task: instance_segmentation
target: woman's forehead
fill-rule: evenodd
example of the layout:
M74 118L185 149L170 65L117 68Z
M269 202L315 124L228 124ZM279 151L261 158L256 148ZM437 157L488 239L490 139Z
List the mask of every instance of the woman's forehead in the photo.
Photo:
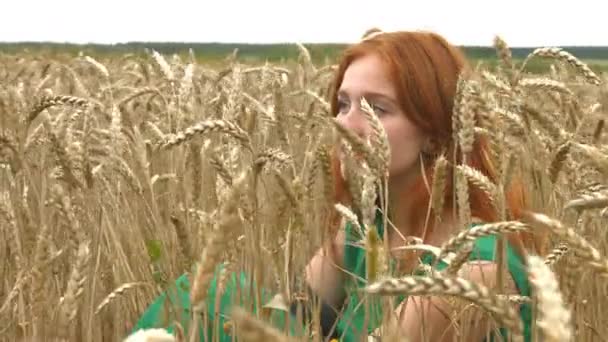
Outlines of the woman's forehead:
M394 97L395 93L392 81L382 60L375 55L368 55L354 60L345 71L341 85L340 92L344 94L355 95L362 95L366 94L373 95L379 95L387 97Z

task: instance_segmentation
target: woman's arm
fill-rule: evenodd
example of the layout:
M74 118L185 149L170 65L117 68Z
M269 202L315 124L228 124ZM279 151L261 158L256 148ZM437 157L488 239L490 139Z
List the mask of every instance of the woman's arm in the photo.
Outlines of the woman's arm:
M445 298L413 296L397 307L396 312L401 330L407 336L410 341L453 341L456 336L458 340L477 341L482 341L490 331L496 328L490 324L492 320L488 320L488 313L477 307L473 306L469 307L464 311L462 305L459 309L466 312L455 312ZM478 262L474 261L466 264L462 267L460 277L485 286L495 290L498 265L492 262ZM517 294L518 292L514 282L508 274L505 278L506 284L506 294ZM458 319L458 327L453 323L453 319ZM466 336L456 334L465 332Z
M336 235L334 239L329 241L328 245L319 249L315 254L307 266L305 271L306 275L306 281L311 290L322 300L326 303L338 309L342 306L345 294L344 287L344 273L342 269L344 266L343 260L344 256L345 232L341 229Z

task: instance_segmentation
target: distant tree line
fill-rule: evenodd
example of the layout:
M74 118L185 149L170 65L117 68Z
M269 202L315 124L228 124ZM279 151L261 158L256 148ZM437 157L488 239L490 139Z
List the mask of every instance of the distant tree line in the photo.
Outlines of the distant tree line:
M14 54L28 51L32 53L69 54L76 54L81 53L93 55L122 54L126 53L143 54L147 51L154 50L164 54L172 54L187 55L191 50L198 60L222 60L237 50L239 58L247 60L276 62L281 61L289 61L298 57L299 51L295 44L243 44L221 43L134 42L115 44L71 44L65 43L31 42L5 43L0 42L0 53ZM582 60L603 61L597 65L591 65L601 69L608 68L608 46L599 47L583 46L560 46ZM343 44L304 44L309 51L315 63L323 63L335 60L347 45ZM482 61L491 66L496 64L496 52L493 47L477 46L462 46L463 50L470 59L476 61ZM512 54L515 59L523 58L533 51L534 47L520 48L516 47L512 49ZM534 68L543 68L547 65L542 61L536 61L529 67Z

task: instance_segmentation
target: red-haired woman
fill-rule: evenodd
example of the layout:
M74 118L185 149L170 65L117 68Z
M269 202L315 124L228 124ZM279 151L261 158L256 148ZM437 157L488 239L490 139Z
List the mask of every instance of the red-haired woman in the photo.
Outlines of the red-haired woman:
M413 236L421 238L425 244L440 246L453 234L461 229L454 214L453 191L449 176L445 194L445 210L436 224L426 219L430 196L425 180L431 182L435 158L441 153L451 156L457 147L452 138L452 111L459 75L468 71L463 54L437 34L424 32L400 32L386 33L372 30L366 38L346 50L339 65L331 97L331 108L339 123L364 138L372 132L360 106L362 97L370 103L386 131L391 151L388 182L390 199L392 229L386 233L390 247L396 248L405 244L400 236ZM324 334L345 341L355 341L370 334L381 322L372 320L356 291L365 284L365 251L354 244L351 226L339 230L331 242L332 248L319 250L306 269L306 279L312 294L321 300L321 327ZM413 296L399 303L395 309L403 333L411 341L452 341L455 337L455 331L445 309L447 304L440 298ZM506 247L507 274L505 281L507 293L529 296L530 290L525 269L525 258L528 253L538 253L539 240L529 235L518 233L508 235ZM462 276L491 288L495 287L499 268L496 262L496 237L490 236L476 240L470 261L462 267ZM496 179L495 171L488 158L488 143L481 137L477 137L466 159L468 165L475 168L492 180ZM482 222L496 221L499 216L483 191L471 187L470 194L471 216ZM517 219L525 204L521 184L514 179L506 192L508 212L511 219ZM158 326L160 310L167 295L162 295L145 313L135 329ZM464 338L468 341L482 341L486 338L489 322L481 318L471 330L473 334ZM187 291L189 282L182 276L174 300L189 309ZM519 310L524 326L525 340L529 342L531 313L529 305L522 305ZM342 180L337 183L338 201L347 203L349 196ZM423 263L433 263L426 255L422 257ZM208 313L213 314L215 308L210 308Z
M459 75L469 72L463 54L439 35L426 32L405 32L383 33L374 30L361 42L347 49L339 66L331 100L332 112L340 123L363 137L371 135L371 129L359 105L362 96L370 103L386 131L392 153L389 169L389 188L392 226L397 229L387 232L391 249L396 249L404 244L402 236L417 236L426 244L440 246L453 234L461 229L454 214L453 187L449 175L445 192L445 207L438 224L427 218L430 194L427 184L431 182L435 158L441 153L452 157L457 146L452 137L452 118L453 106ZM362 326L364 317L359 299L344 292L354 281L349 273L365 279L365 252L351 243L349 227L338 232L333 245L333 253L319 252L312 260L307 269L307 279L312 290L329 305L343 309L336 325L338 335L355 338ZM396 309L405 335L411 340L450 341L454 339L454 331L450 329L450 318L445 315L446 303L436 298L410 298ZM508 274L506 284L511 294L530 295L524 260L528 253L541 253L541 238L525 233L508 234L507 253ZM470 280L494 288L499 268L496 262L496 236L479 238L475 243L472 260L463 266L462 273ZM480 136L475 139L472 152L467 155L467 163L494 181L496 177L495 170L488 157L490 153L486 139ZM491 222L498 220L498 214L482 189L470 188L471 215L478 221ZM506 192L509 217L516 220L525 208L525 197L519 180L513 180ZM530 308L524 304L520 309L526 340L530 339ZM478 321L473 330L478 335L465 337L469 341L483 341L487 330L484 321ZM349 197L343 184L337 184L338 201L346 201Z

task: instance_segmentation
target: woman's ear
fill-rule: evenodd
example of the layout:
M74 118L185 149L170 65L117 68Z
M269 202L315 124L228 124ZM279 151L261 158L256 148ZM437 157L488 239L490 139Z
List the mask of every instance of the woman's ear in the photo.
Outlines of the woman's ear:
M421 154L428 159L434 159L439 153L440 148L439 144L436 139L430 136L429 136L424 139L421 150Z

